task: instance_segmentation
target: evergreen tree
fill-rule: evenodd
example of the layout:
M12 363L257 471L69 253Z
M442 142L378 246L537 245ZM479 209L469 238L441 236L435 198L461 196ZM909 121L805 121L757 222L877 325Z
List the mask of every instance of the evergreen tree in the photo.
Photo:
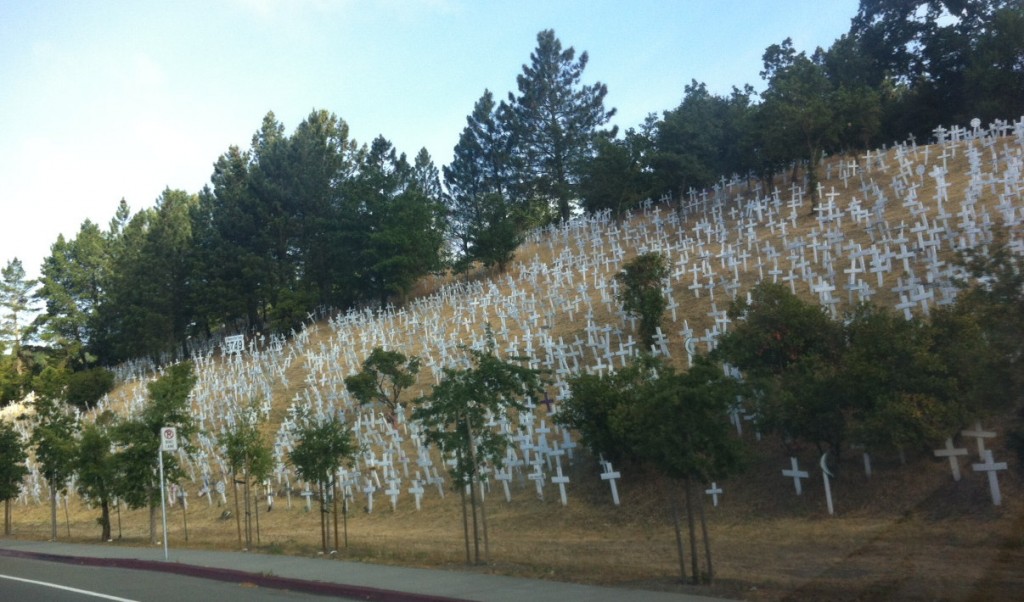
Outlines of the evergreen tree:
M51 516L51 541L57 541L57 495L66 493L69 479L75 474L76 438L79 428L78 418L63 401L65 386L65 374L62 370L49 366L35 379L33 386L36 396L33 406L35 411L35 419L30 440L36 461L40 467L40 474L46 479L50 492Z
M98 333L98 312L104 300L106 284L109 280L109 258L106 239L101 230L87 219L81 226L77 236L69 241L61 235L51 247L51 254L44 259L36 297L44 302L45 310L35 320L34 327L39 329L41 339L56 348L59 357L67 360L70 369L91 365L97 359L89 351L89 346Z
M726 121L728 117L729 99L709 93L705 84L694 80L684 88L684 100L675 110L664 112L664 117L658 125L656 140L657 153L654 162L662 192L682 192L691 188L700 189L708 187L719 177L727 174L734 169L724 159L726 152L734 142L725 139Z
M77 490L87 501L100 507L101 515L97 521L101 528L101 541L111 541L110 505L115 499L118 486L117 462L112 447L111 430L116 419L112 413L104 412L98 416L94 422L83 425L77 448L74 463L77 475L76 486Z
M19 495L23 480L27 473L25 444L21 436L13 424L0 420L0 500L4 500L4 535L11 535L11 501Z
M317 304L337 304L341 301L336 283L345 281L344 273L350 248L345 244L351 227L347 213L353 207L342 204L338 184L350 178L358 167L356 143L349 138L349 126L345 121L324 110L314 111L301 122L287 142L288 154L286 169L291 178L282 184L288 192L288 216L294 223L294 261L297 269L294 289L301 306L294 309L301 315Z
M482 257L480 237L504 227L509 211L502 216L496 216L491 205L504 204L511 176L509 169L509 133L503 125L504 121L497 113L498 107L491 92L486 89L473 109L454 149L454 156L450 164L444 167L444 180L448 191L447 202L447 223L463 267Z
M131 508L150 507L150 543L156 543L156 511L160 504L160 486L158 469L161 427L176 427L181 448L187 450L195 430L189 397L196 380L190 361L170 366L160 378L147 384L148 401L137 417L119 423L113 433L114 442L121 447L116 456L119 488L117 494ZM176 482L184 476L175 454L167 454L163 457L165 477L168 482Z
M657 330L660 326L667 303L662 288L662 280L668 276L668 267L666 257L658 253L645 253L636 257L625 264L622 271L614 276L621 286L617 296L627 314L639 319L638 333L644 350L649 350L654 343Z
M289 184L292 177L288 138L284 133L284 128L272 111L266 114L259 130L253 135L250 153L249 182L253 200L253 220L259 225L253 255L259 258L259 273L267 292L268 322L280 330L293 325L305 313L295 306L296 302L295 284L298 276L298 258L295 245L296 227Z
M349 181L344 193L357 218L345 231L345 237L353 253L346 263L353 274L353 284L366 299L386 303L392 295L404 300L418 278L441 269L443 254L443 217L441 204L428 196L421 188L414 169L409 164L404 153L399 153L387 139L379 135L360 157L358 173Z
M16 258L7 262L0 274L0 330L0 407L11 401L20 400L24 395L27 375L22 357L22 346L28 333L29 318L34 308L32 293L35 282L26 278L25 272L20 260ZM2 356L6 351L7 357Z
M603 84L580 85L582 74L590 57L583 51L577 60L574 48L563 49L553 30L544 30L537 35L537 47L531 55L531 64L523 66L523 73L517 77L518 96L509 93L509 129L511 133L514 165L518 175L515 192L518 201L527 205L539 205L545 212L553 210L555 217L565 222L571 217L573 205L579 198L579 181L586 161L593 157L597 137L615 134L600 130L615 115L615 110L605 110L604 103L608 88Z
M608 209L616 219L640 205L642 201L655 195L655 188L651 167L654 144L651 138L655 128L655 117L651 114L639 132L631 128L626 133L623 139L598 138L595 147L595 156L585 164L580 185L580 193L583 209L593 213Z
M762 130L762 146L767 156L776 161L803 161L807 167L807 188L812 201L812 211L817 205L818 166L823 152L837 141L840 129L836 114L837 106L833 88L820 63L793 49L792 40L788 38L780 45L772 45L763 53L764 69L761 74L769 84L763 95L763 103L759 108Z
M197 285L193 290L196 319L201 328L210 331L221 325L227 325L231 330L258 327L264 322L269 298L266 258L262 244L262 225L256 198L251 189L250 172L251 154L233 146L215 161L210 187L204 188L192 213L193 248L195 255L194 278Z

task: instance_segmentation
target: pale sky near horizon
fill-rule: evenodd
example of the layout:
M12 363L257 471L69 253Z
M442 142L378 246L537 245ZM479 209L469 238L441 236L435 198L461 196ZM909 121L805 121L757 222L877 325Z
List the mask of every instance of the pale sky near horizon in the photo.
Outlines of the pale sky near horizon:
M246 150L265 113L273 111L289 132L314 109L326 109L345 120L358 143L367 143L381 133L410 158L425 146L439 169L449 161L468 114L486 87L501 99L512 91L542 29L553 29L563 45L590 54L583 83L607 83L606 106L619 110L613 122L622 130L639 125L646 115L676 108L690 80L704 81L712 92L723 94L748 82L760 91L761 56L767 46L791 36L798 51L826 47L848 30L858 0L525 0L501 2L484 0L165 0L112 1L0 0L0 266L18 256L32 278L60 233L71 239L86 218L105 228L122 197L134 212L151 205L167 186L197 193L209 180L214 161L233 144Z

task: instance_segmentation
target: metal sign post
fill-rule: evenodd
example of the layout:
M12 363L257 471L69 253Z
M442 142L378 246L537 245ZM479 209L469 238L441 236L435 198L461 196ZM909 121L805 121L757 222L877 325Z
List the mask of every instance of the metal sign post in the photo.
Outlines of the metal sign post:
M177 450L178 445L176 427L161 427L160 432L159 465L160 491L162 515L164 560L168 562L168 547L165 486L164 477L163 452L166 451L172 452Z

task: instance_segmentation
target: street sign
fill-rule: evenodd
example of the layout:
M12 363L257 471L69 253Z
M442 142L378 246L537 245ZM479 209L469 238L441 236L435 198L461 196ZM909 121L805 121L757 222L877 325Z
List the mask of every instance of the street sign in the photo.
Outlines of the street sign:
M174 427L161 427L161 450L163 451L170 452L177 451L178 447L178 442L176 428Z

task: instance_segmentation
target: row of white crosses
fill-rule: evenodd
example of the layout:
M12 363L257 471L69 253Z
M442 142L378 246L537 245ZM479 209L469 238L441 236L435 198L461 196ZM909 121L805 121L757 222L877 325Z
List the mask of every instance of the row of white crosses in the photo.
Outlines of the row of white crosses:
M975 438L980 463L972 463L971 467L976 472L984 472L987 476L991 496L994 505L1000 506L1002 498L997 473L1007 469L1007 462L994 462L992 450L986 449L985 440L996 437L996 433L982 428L980 422L976 422L973 428L964 430L960 433L964 438ZM944 447L933 452L936 457L948 459L954 481L959 482L961 478L960 465L958 457L969 455L967 448L955 448L951 437L946 439Z
M973 471L986 473L993 503L997 506L1001 505L1001 494L996 472L1007 469L1007 462L995 462L991 450L985 448L985 440L996 436L996 432L984 430L979 422L971 429L966 429L961 432L962 436L976 438L978 454L982 462L972 464ZM946 438L945 447L934 451L935 456L949 460L954 481L960 481L961 475L958 457L968 455L967 448L954 448L952 438ZM783 477L792 479L796 495L802 495L802 480L810 478L810 472L800 469L797 457L790 457L790 468L781 470ZM831 474L827 467L826 458L823 454L820 463L826 497L827 508L830 515L834 514L834 510L830 480ZM865 453L865 470L870 477L870 466L867 454ZM707 493L712 494L716 488L714 483ZM719 490L714 492L716 506Z

